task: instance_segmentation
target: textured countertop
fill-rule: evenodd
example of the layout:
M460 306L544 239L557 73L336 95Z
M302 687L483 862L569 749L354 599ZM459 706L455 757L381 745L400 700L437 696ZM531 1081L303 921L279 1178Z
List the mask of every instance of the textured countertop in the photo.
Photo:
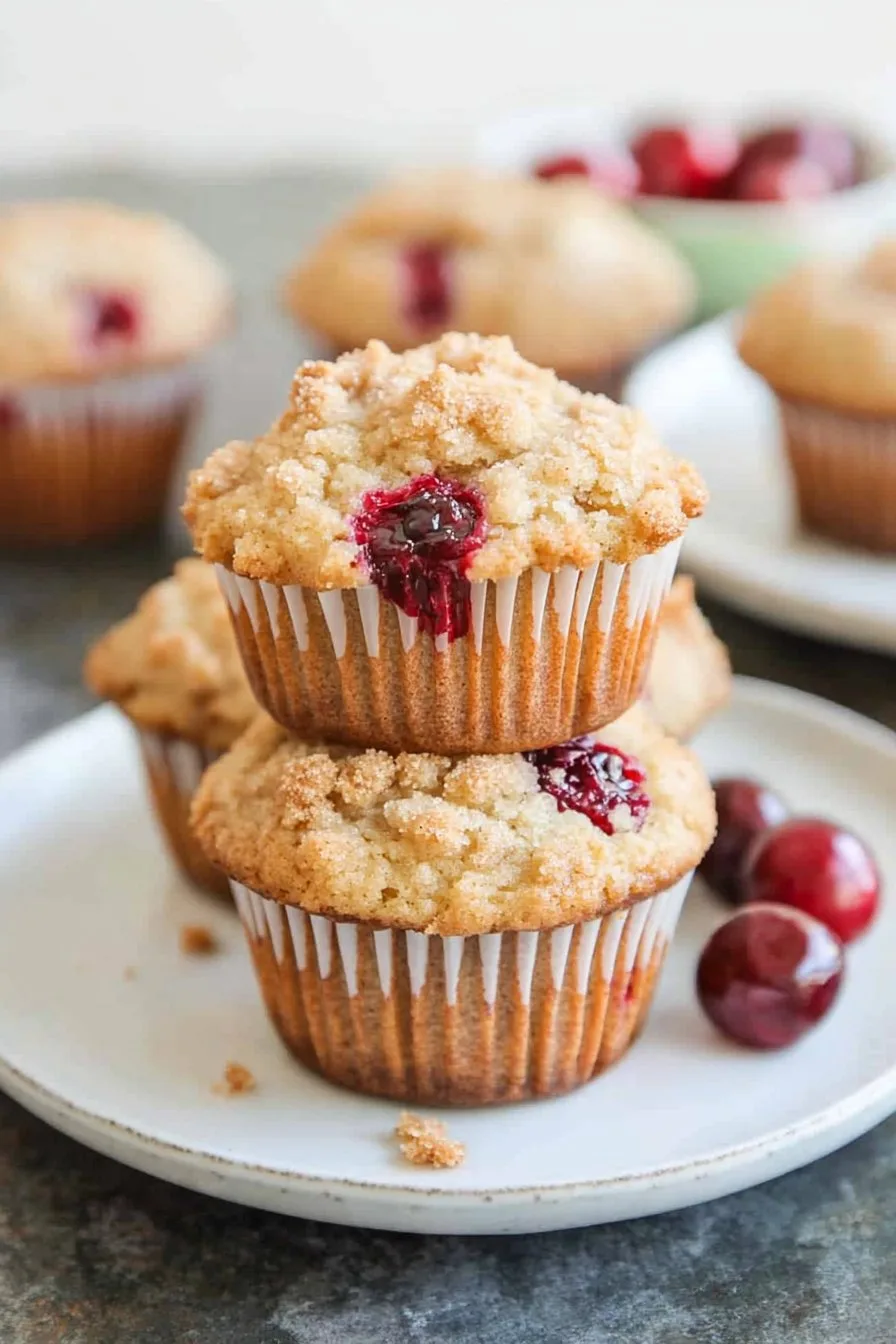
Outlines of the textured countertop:
M755 1190L691 1210L627 1224L517 1238L424 1238L328 1227L226 1205L131 1172L68 1141L0 1095L0 1340L7 1344L368 1344L456 1341L514 1344L892 1344L896 1337L896 1117L836 1155ZM51 184L5 181L2 195L94 191L133 204L160 205L193 226L229 259L242 285L241 328L214 368L216 393L191 456L268 421L276 413L301 348L270 301L277 275L353 185L334 176L294 176L209 183L112 174ZM165 539L61 559L0 558L0 754L80 712L91 703L78 678L83 649L186 547L173 516ZM789 636L707 604L716 627L732 648L736 670L812 690L896 726L894 662Z

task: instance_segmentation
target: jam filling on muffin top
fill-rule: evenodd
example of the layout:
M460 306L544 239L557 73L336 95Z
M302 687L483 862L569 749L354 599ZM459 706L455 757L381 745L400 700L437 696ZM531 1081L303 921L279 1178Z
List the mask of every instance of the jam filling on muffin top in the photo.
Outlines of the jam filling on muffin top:
M639 830L650 807L650 799L640 788L646 778L646 773L638 760L614 747L595 741L588 737L582 737L563 744L523 753L525 759L537 768L539 787L554 797L560 811L573 810L581 813L606 834L611 835L618 830Z
M87 343L98 349L114 342L131 342L137 338L139 326L139 308L133 297L123 292L113 291L86 291L81 300Z
M450 257L448 248L442 244L431 242L421 242L407 247L402 254L405 281L404 312L407 321L419 333L442 331L449 325L452 308L451 299Z
M367 492L353 523L354 537L361 550L368 574L381 592L407 615L418 618L420 629L433 636L446 634L450 641L468 634L470 619L470 583L464 576L472 556L483 544L487 529L482 498L476 488L425 474L400 487Z

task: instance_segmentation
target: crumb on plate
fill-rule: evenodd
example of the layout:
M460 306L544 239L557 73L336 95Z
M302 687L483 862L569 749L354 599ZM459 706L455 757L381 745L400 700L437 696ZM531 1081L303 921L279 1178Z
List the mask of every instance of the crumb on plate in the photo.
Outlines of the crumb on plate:
M137 977L137 969L134 965L129 965L124 968L123 975L123 979L126 981L134 981Z
M465 1148L462 1143L447 1136L444 1123L438 1120L425 1118L410 1112L402 1112L395 1130L395 1134L402 1156L413 1165L449 1168L461 1165L465 1158Z
M187 955L207 955L217 951L219 947L218 941L211 929L204 925L198 924L186 924L180 928L180 950Z
M254 1091L257 1085L255 1077L247 1067L237 1062L229 1061L225 1066L223 1080L215 1085L213 1090L220 1095L229 1096L240 1095Z

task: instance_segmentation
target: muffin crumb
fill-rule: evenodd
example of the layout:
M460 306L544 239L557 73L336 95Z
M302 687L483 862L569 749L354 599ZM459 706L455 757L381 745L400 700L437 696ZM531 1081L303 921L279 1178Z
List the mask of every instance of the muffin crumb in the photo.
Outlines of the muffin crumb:
M199 924L186 924L180 928L180 949L185 955L198 956L208 955L218 951L220 946L217 938L208 926Z
M215 1085L213 1089L218 1095L229 1096L235 1096L249 1093L255 1090L257 1085L255 1077L247 1067L235 1061L229 1061L225 1066L223 1080Z
M401 1154L409 1164L437 1168L455 1168L465 1161L466 1152L464 1144L447 1136L445 1125L442 1121L422 1117L414 1113L403 1111L394 1132Z

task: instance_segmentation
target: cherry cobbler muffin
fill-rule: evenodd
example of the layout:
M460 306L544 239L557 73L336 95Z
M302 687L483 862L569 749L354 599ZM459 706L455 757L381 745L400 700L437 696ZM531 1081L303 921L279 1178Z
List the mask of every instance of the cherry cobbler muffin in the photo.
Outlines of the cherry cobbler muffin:
M307 362L296 373L289 408L268 433L252 443L229 443L192 474L184 511L201 555L218 566L254 692L276 720L307 736L400 750L455 752L520 750L564 740L619 717L639 693L683 533L704 505L705 490L695 470L662 447L639 415L600 396L587 395L522 359L508 340L451 334L428 346L396 355L378 341L335 362Z
M678 576L661 610L656 641L647 677L644 699L654 718L672 736L683 739L692 737L708 718L729 699L732 678L730 661L726 647L714 634L707 620L695 602L693 580L686 576Z
M309 745L265 717L253 724L228 755L206 771L191 812L195 830L210 860L229 873L269 1014L288 1046L302 1062L350 1088L416 1102L477 1104L551 1095L582 1084L620 1057L642 1026L691 872L711 843L716 820L711 788L694 755L663 733L641 705L597 735L523 754L453 758Z
M198 400L200 385L197 357L223 332L232 303L224 271L202 245L172 221L96 202L47 201L15 205L0 212L0 442L4 487L0 495L0 543L70 543L109 537L150 521L162 511L173 463Z
M896 235L882 241L860 260L826 260L805 265L759 296L747 311L739 345L741 358L766 380L777 398L786 450L794 482L800 519L809 530L841 542L879 552L896 553Z
M234 644L230 622L212 570L197 559L179 561L172 576L147 590L133 615L109 631L90 651L85 664L85 679L97 694L116 703L138 732L155 810L172 853L186 875L203 887L227 896L227 881L205 858L189 827L189 805L205 767L232 744L258 712Z
M550 182L451 170L417 174L378 188L356 205L294 270L285 284L285 302L291 314L339 352L378 337L397 349L410 347L454 328L509 335L524 356L583 386L618 396L631 359L689 318L695 299L694 282L684 260L626 210L580 181Z

